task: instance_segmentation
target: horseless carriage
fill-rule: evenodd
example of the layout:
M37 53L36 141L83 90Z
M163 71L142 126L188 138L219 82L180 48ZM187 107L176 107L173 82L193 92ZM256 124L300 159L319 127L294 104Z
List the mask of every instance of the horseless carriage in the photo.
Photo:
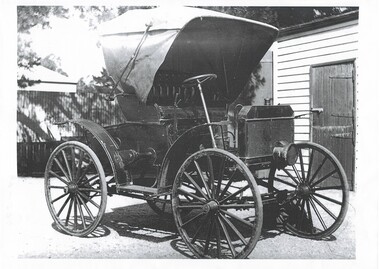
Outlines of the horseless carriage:
M336 157L324 147L314 143L294 143L294 123L296 116L291 107L286 105L244 106L233 102L246 86L252 72L277 37L278 30L269 25L207 10L183 7L175 11L168 9L133 10L105 24L102 29L102 44L107 70L113 79L114 89L120 91L110 93L110 99L116 99L126 119L125 123L104 128L93 122L83 119L70 120L65 124L73 124L83 129L83 137L60 144L51 154L45 170L45 193L49 210L58 228L69 235L86 236L96 229L105 213L107 196L116 194L146 200L151 208L159 214L172 216L180 235L191 252L198 258L245 258L251 253L260 237L266 207L277 211L278 219L288 231L305 238L322 239L330 236L341 224L347 211L349 190L345 173Z

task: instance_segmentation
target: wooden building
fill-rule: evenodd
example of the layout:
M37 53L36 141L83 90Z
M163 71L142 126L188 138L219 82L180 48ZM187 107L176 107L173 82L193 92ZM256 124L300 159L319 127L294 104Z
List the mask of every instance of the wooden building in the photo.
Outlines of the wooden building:
M323 145L335 154L342 164L345 170L352 189L354 188L355 132L355 120L356 103L355 94L357 90L358 64L357 66L359 36L358 29L358 11L348 13L282 29L279 37L273 48L273 104L290 104L297 115L307 114L295 120L295 141L312 141Z

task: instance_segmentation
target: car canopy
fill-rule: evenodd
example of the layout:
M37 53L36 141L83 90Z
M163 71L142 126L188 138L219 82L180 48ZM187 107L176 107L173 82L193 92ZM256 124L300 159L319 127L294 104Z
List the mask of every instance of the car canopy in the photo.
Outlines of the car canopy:
M218 75L217 87L228 100L234 99L243 89L250 77L251 73L277 37L278 29L266 24L205 9L186 7L161 7L150 9L132 10L102 25L100 29L101 33L101 40L106 67L109 73L115 81L119 81L119 88L125 92L135 94L141 102L146 102L155 80L156 74L161 73L184 74L188 77L205 73L214 73Z

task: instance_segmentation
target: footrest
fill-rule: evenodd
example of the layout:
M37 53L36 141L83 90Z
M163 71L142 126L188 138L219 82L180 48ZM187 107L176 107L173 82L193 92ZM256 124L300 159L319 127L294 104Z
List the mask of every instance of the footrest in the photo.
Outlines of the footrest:
M118 186L117 189L118 191L127 192L140 193L153 194L157 194L158 192L157 188L148 187L136 185L125 185L121 186Z

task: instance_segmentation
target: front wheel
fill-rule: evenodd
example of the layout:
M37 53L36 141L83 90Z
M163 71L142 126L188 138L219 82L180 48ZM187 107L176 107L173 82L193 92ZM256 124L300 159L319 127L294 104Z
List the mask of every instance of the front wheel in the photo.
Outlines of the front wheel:
M285 227L293 233L299 236L312 239L322 239L328 237L339 228L345 217L348 207L349 186L347 180L347 178L342 166L336 157L328 150L322 146L314 143L309 142L296 144L298 155L298 162L294 165L289 165L280 169L272 168L269 180L274 181L274 190L286 194L281 202L285 214L284 223Z
M180 235L192 253L199 258L246 258L252 251L260 237L263 220L263 208L260 193L253 176L245 164L234 155L226 151L218 149L205 149L193 154L183 163L176 176L173 186L172 204L174 219Z
M95 230L99 223L105 211L106 207L107 189L105 176L103 168L98 158L91 148L84 144L76 141L70 141L62 144L55 149L51 155L48 161L45 172L45 194L48 208L58 228L68 234L76 236L86 236Z

